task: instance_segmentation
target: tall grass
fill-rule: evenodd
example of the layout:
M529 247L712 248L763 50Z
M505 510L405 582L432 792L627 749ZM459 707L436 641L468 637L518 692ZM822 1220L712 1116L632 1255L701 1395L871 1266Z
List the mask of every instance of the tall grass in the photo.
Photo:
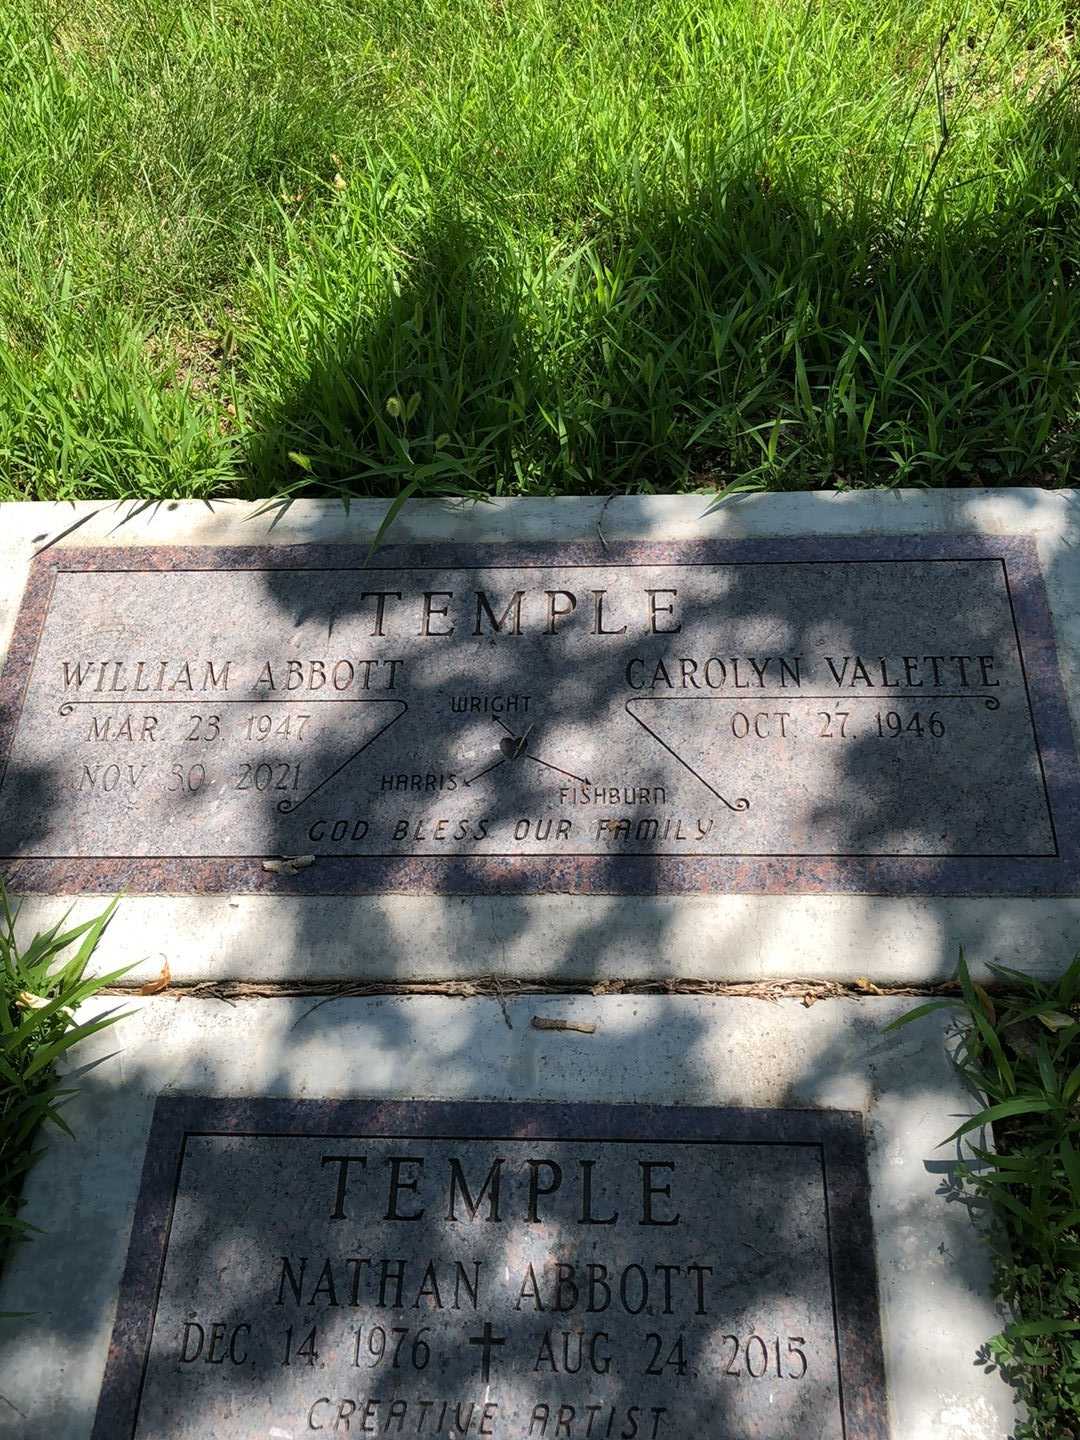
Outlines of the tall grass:
M1080 955L1056 982L1045 983L1008 967L991 965L996 982L1009 988L993 996L972 980L961 953L955 998L922 1004L886 1028L895 1029L943 1007L957 1010L956 1066L984 1107L959 1127L945 1143L960 1141L970 1156L956 1168L960 1194L979 1199L989 1208L997 1293L1013 1314L1003 1332L988 1339L985 1357L1013 1384L1023 1408L1014 1440L1080 1440Z
M58 1078L55 1067L79 1041L115 1023L122 1016L115 1009L81 1023L74 1013L79 1005L122 976L129 967L104 975L87 975L93 953L116 908L115 900L96 918L65 929L67 918L23 943L16 935L17 907L13 908L0 880L0 1268L12 1243L28 1238L36 1228L32 1217L20 1213L23 1181L39 1156L42 1133L49 1125L71 1134L61 1109L75 1091L72 1083L96 1063Z
M273 494L294 486L360 494L446 489L477 493L1064 481L1076 474L1080 401L1080 137L1074 0L452 0L48 0L8 0L0 30L0 496Z

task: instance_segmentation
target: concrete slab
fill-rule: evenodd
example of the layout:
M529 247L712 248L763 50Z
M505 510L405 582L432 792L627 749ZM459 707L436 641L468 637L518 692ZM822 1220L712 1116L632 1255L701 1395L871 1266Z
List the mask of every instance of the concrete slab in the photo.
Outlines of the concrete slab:
M942 1021L936 1016L888 1037L879 1030L909 1002L882 1000L822 1002L808 1011L798 1004L680 997L536 998L512 1001L416 999L250 1001L236 1005L158 998L136 1001L122 1029L95 1037L82 1047L81 1064L120 1048L114 1059L87 1075L68 1113L78 1140L54 1139L28 1187L29 1216L48 1233L16 1256L0 1291L0 1309L34 1311L10 1331L0 1352L0 1434L26 1440L88 1440L93 1423L154 1100L161 1093L232 1096L471 1099L833 1108L863 1112L869 1137L870 1200L876 1239L891 1440L1005 1440L1012 1425L1011 1393L978 1362L979 1347L1002 1323L989 1297L987 1256L967 1209L949 1199L949 1155L938 1142L972 1105L946 1060ZM535 1014L593 1022L592 1034L534 1029Z
M866 973L881 981L921 983L950 975L961 944L977 970L994 958L1041 973L1057 972L1074 954L1080 934L1080 898L1002 899L844 895L773 896L720 894L681 897L396 895L290 899L274 896L131 896L99 955L105 967L139 959L137 978L149 978L167 957L175 979L438 978L498 972L539 979L647 978L662 974L717 979L792 977L850 979ZM476 507L434 502L405 506L394 528L394 541L465 541L493 547L522 540L659 540L964 533L1033 537L1047 585L1062 676L1075 727L1080 699L1080 527L1075 492L973 491L751 496L713 508L699 496L505 501ZM149 507L10 505L0 508L0 646L7 642L32 553L55 536L59 545L354 543L371 537L386 506L363 501L346 514L335 503L299 502L279 516L234 501L217 505L177 502ZM33 897L24 911L29 923L43 923L67 907L67 899ZM96 901L78 900L78 913L89 913Z

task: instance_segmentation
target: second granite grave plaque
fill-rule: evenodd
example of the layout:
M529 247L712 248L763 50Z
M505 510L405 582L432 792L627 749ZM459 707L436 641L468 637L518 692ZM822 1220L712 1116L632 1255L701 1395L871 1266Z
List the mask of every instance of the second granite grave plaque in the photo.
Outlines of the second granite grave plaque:
M37 559L0 689L0 863L14 889L41 890L412 892L870 891L879 893L1064 894L1078 890L1076 760L1035 549L1027 539L956 537L679 544L384 548L373 556L348 546L244 549L54 549ZM312 857L296 874L266 871L264 858Z
M765 1440L884 1440L888 1434L861 1119L838 1111L751 1111L648 1107L171 1099L158 1102L93 1440L298 1440L311 1435L492 1436L499 1440L729 1440L752 1435Z

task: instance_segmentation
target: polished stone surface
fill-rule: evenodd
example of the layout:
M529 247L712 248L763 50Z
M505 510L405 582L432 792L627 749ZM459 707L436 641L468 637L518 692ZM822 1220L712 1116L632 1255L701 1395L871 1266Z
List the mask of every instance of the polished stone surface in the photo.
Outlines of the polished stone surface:
M681 996L535 996L504 1000L403 999L177 1000L168 996L130 999L122 1026L92 1035L72 1057L77 1065L113 1056L86 1074L65 1112L76 1139L52 1132L45 1157L28 1179L28 1210L44 1234L15 1252L0 1281L0 1311L29 1312L0 1333L0 1435L10 1440L88 1440L93 1427L130 1237L151 1235L133 1216L156 1096L305 1098L540 1102L554 1114L567 1105L659 1105L676 1122L684 1107L750 1107L756 1111L858 1111L864 1119L891 1440L1005 1440L1016 1424L1008 1386L978 1361L980 1347L1006 1322L991 1300L990 1249L978 1231L979 1212L955 1201L956 1148L940 1142L976 1105L947 1059L943 1036L950 1017L940 1012L888 1035L882 1028L912 1006L911 998L828 1001L813 1005ZM776 1313L771 1300L798 1271L747 1232L746 1190L737 1207L716 1205L716 1224L765 1253L710 1238L719 1266L733 1266L735 1249L761 1271L759 1322ZM789 1236L797 1190L780 1188L749 1197L762 1212L763 1234ZM332 1198L318 1175L291 1212L297 1233L321 1242L316 1212ZM192 1301L209 1309L237 1294L228 1270L203 1267L212 1288ZM358 1258L370 1256L367 1213L358 1210L339 1245ZM247 1194L247 1209L288 1226L288 1204ZM819 1191L804 1190L807 1242L816 1248ZM832 1228L833 1260L860 1253L845 1226ZM595 1027L589 1033L535 1029L532 1016ZM602 1262L614 1227L597 1227L596 1259ZM226 1214L244 1217L243 1197L220 1196ZM85 1019L116 1003L103 998L86 1007ZM819 1293L809 1303L818 1315L832 1302ZM502 1244L491 1239L483 1254L502 1257ZM691 1264L696 1242L677 1244ZM481 1220L484 1232L508 1228ZM761 1175L752 1154L746 1173ZM323 1253L311 1248L308 1271ZM420 1256L415 1243L397 1253ZM573 1171L563 1184L573 1199ZM655 1330L677 1318L660 1315Z
M157 1109L94 1439L179 1440L330 1433L526 1436L621 1436L660 1440L714 1432L788 1440L885 1437L885 1402L861 1116L832 1111L743 1111L625 1106L165 1100Z
M449 546L380 549L374 560L348 547L48 551L37 563L3 682L9 754L0 794L0 840L16 888L200 891L585 893L792 892L1055 894L1077 889L1077 769L1038 563L1030 541L965 537L503 547L498 554ZM283 855L314 857L298 872L265 869L263 859Z

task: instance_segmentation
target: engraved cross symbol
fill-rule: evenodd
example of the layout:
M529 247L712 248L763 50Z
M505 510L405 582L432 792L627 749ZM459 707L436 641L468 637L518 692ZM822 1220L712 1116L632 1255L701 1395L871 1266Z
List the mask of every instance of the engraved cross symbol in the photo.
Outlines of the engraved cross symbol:
M468 1343L482 1347L481 1376L483 1382L488 1383L490 1376L491 1348L505 1343L505 1337L495 1337L490 1322L485 1322L482 1336L470 1337Z

